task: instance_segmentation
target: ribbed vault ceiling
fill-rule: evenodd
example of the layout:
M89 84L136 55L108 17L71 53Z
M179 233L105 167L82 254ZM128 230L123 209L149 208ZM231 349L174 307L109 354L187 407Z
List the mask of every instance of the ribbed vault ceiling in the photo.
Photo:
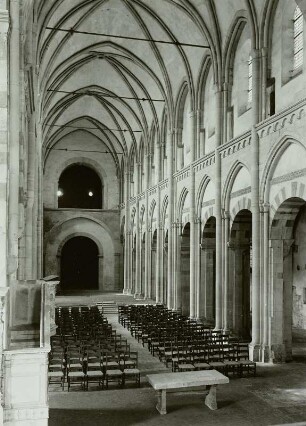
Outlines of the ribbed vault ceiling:
M44 0L36 3L37 37L37 56L36 61L39 72L39 91L40 101L39 119L42 124L44 149L54 146L63 136L75 131L74 127L85 128L103 141L112 153L118 165L122 157L119 153L128 154L134 144L139 145L141 138L147 145L152 127L155 127L157 136L160 137L160 125L165 107L170 121L173 116L175 101L183 81L187 81L191 100L194 90L193 83L198 77L204 60L207 55L216 56L215 48L218 44L218 27L215 21L215 11L210 1L196 0L192 2L183 0ZM88 34L80 34L75 32L99 33L165 41L210 46L208 49L177 44L169 44ZM46 29L48 27L75 30L71 32Z

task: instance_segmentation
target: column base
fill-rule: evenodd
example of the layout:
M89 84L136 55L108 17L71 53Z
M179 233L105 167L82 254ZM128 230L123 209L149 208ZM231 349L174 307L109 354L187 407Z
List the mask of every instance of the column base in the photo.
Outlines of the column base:
M261 361L265 363L269 363L271 360L271 351L269 346L265 345L263 345L261 349Z
M124 295L132 295L132 291L129 289L124 289L123 292Z
M134 296L135 299L142 300L144 299L144 296L143 295L139 293L135 293Z
M260 362L261 360L261 346L258 344L254 344L250 343L249 346L249 356L250 360L256 362Z
M270 361L272 361L274 363L282 363L286 362L286 352L285 345L283 344L273 344L271 345L270 354Z

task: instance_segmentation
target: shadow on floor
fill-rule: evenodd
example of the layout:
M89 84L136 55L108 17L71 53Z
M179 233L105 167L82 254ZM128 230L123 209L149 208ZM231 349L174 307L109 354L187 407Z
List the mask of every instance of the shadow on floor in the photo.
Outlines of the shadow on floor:
M129 426L138 424L140 425L146 423L151 418L156 417L155 413L151 413L144 409L142 410L138 408L136 410L132 408L127 410L110 409L96 410L92 409L88 410L80 410L50 409L49 426L72 426L70 425L79 426L99 425L110 426Z

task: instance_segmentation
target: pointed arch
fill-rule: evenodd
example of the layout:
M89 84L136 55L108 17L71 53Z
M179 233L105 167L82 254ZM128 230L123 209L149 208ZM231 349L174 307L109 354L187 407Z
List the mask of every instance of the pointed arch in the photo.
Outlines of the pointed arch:
M196 197L196 213L197 217L201 218L202 203L203 197L206 189L211 180L211 178L207 175L206 175L202 178Z
M243 31L248 22L246 10L238 10L233 20L227 35L226 39L226 43L224 47L224 66L223 71L224 75L223 75L225 83L232 83L232 73L235 55L235 52L237 48L238 42Z
M248 167L245 164L238 160L236 160L234 164L232 166L227 176L224 186L224 190L222 195L221 204L222 208L226 211L230 210L229 209L229 204L231 191L236 177L242 168L247 168L245 169L249 171Z
M177 215L180 222L182 222L182 217L184 204L187 196L189 192L185 186L181 192L178 202L177 207Z
M301 146L306 152L305 146L297 139L288 135L284 135L281 139L273 148L269 156L263 171L262 179L260 185L260 198L261 202L268 202L269 197L270 183L272 176L280 158L286 150L292 143Z

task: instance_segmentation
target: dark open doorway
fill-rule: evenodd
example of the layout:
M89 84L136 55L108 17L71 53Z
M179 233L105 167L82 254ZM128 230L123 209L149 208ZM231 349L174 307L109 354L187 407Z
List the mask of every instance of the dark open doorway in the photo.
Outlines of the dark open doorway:
M64 292L74 290L86 290L90 289L99 290L99 285L98 275L99 269L98 260L98 248L94 241L86 237L80 236L69 239L65 244L61 253L61 284Z

